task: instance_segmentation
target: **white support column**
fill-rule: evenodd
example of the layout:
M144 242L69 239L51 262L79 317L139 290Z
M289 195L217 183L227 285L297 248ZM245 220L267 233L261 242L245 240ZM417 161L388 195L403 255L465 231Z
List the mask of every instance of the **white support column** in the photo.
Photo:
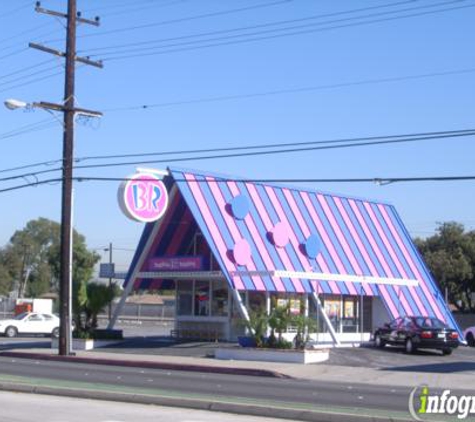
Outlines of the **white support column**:
M174 281L175 285L175 297L174 316L174 329L177 330L178 328L178 317L177 319L178 313L178 280L175 279Z
M360 301L359 312L358 316L360 320L359 327L359 329L361 333L361 343L363 343L364 339L363 325L364 323L364 315L363 311L364 305L364 301L363 297L364 293L363 285L361 282L360 291Z
M334 342L337 346L341 346L341 344L337 337L337 335L333 326L322 306L320 300L318 296L314 291L311 295L317 308L317 309L322 316L325 323L326 324L332 338Z
M271 299L269 291L266 291L266 312L267 316L270 316L271 312ZM266 335L269 336L270 334L270 330L269 326L267 326Z
M236 289L231 289L233 296L237 306L242 318L249 323L250 319L249 314L245 305L243 304L242 299L239 293Z
M305 318L308 318L309 316L309 296L308 294L304 294L303 298L304 304L304 314ZM308 326L305 326L304 333L306 339L309 333L308 330Z

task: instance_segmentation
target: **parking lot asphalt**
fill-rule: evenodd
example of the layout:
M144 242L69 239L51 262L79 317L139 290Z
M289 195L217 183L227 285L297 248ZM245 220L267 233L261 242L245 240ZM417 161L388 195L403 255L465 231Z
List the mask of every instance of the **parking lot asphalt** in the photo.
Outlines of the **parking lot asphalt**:
M424 350L419 350L410 355L406 354L402 348L388 346L382 349L378 349L374 347L334 348L330 349L330 357L328 361L318 364L320 372L327 372L337 373L333 368L338 368L342 374L349 374L353 370L365 375L371 372L384 378L385 374L395 374L413 378L423 374L430 376L471 375L475 380L475 348L461 346L448 356L443 356L440 351ZM235 343L195 342L176 342L168 336L172 327L171 322L142 323L138 321L128 321L120 324L118 328L122 329L124 334L124 341L102 348L98 348L93 351L95 356L104 359L120 359L124 358L133 360L150 359L165 361L180 360L189 364L197 363L209 365L218 363L213 359L215 347L236 347ZM41 350L45 353L51 353L51 340L45 337L37 336L10 338L0 337L0 351L20 351ZM288 363L278 367L273 365L271 369L276 370L288 371ZM305 378L307 374L303 371L298 371L294 373ZM238 362L226 361L227 365L238 365ZM85 356L89 356L93 353L86 352ZM257 368L262 365L254 363Z
M444 357L439 350L418 350L414 353L409 355L405 352L403 348L387 346L381 349L373 347L345 348L335 348L331 350L330 357L328 361L322 364L343 366L364 367L385 370L413 372L415 371L428 372L451 373L469 371L475 371L475 348L462 346L454 350L452 354Z
M329 360L319 365L334 365L351 367L370 368L390 371L456 373L454 372L475 371L475 348L461 346L453 351L452 355L444 356L439 351L427 350L418 350L409 356L402 348L387 346L381 349L369 346L364 347L340 348L331 348ZM101 355L114 354L154 356L168 356L198 358L213 358L216 347L236 347L235 343L221 342L208 342L190 341L184 342L176 341L165 335L154 335L150 336L136 335L127 337L121 342L97 349L93 352ZM11 339L0 337L0 350L25 349L48 349L52 346L50 339L38 336L20 337ZM130 334L137 334L137 331L131 331Z

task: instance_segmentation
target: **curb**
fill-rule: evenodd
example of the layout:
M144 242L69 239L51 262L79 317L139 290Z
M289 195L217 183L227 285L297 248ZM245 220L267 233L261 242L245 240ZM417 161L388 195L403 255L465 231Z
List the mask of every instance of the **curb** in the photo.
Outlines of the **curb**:
M389 417L374 417L366 415L356 415L339 413L325 413L317 411L265 407L256 405L210 401L204 400L165 397L113 392L79 390L44 386L36 386L10 382L0 382L0 391L7 391L20 393L58 396L92 400L109 401L135 404L185 408L199 410L221 412L251 416L274 418L296 421L315 422L404 422L411 420Z
M71 362L83 364L92 364L110 366L133 367L153 369L174 370L180 371L214 373L219 374L238 375L288 379L293 378L280 372L270 370L247 368L219 367L200 365L171 363L144 361L135 361L116 359L93 358L87 357L70 356L50 355L46 355L41 353L15 352L0 352L0 357L7 357L23 359L30 359L50 361Z

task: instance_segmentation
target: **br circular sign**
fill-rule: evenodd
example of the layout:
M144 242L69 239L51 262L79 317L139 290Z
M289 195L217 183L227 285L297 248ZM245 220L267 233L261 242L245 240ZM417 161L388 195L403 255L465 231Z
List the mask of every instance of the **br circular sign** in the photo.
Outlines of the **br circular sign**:
M137 173L129 178L120 185L118 193L118 200L121 209L127 217L135 221L144 222L152 222L161 218L164 214L168 205L168 193L165 186L160 177L151 173Z

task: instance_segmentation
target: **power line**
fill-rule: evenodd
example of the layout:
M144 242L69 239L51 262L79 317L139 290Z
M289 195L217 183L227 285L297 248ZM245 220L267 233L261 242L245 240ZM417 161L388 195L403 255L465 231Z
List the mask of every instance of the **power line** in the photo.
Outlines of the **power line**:
M173 41L212 35L224 34L252 29L267 28L267 27L307 21L348 14L363 12L370 10L385 8L408 3L413 3L414 0L406 0L383 5L353 9L337 12L313 15L301 18L276 21L262 24L250 25L229 29L210 31L201 33L182 36L138 42L117 45L105 47L98 47L87 50L89 51L101 51L113 49L117 49L123 47L128 47ZM198 19L205 17L215 16L217 14L222 14L223 12L218 12L214 13L201 15L185 18L162 21L151 25L161 25L177 23L189 20ZM115 30L118 31L141 29L143 26L136 26L127 28ZM318 24L332 23L337 21L329 21ZM348 19L356 19L362 17L349 17ZM234 10L224 12L225 13L232 13ZM92 34L96 36L104 34ZM281 1L276 3L283 3Z
M304 146L309 144L302 143L301 147L295 147L296 144L281 144L294 146L292 148L268 150L277 146L266 146L267 150L261 151L250 151L254 147L248 147L248 151L233 153L223 154L203 155L190 157L168 158L125 162L94 164L74 166L76 170L80 169L103 168L136 165L166 163L207 160L214 159L249 157L278 154L284 154L309 151L349 148L379 145L426 141L429 140L475 136L475 130L469 130L465 131L435 132L430 135L423 134L415 136L393 135L389 137L378 137L366 138L366 142L360 142L363 138L347 139L349 140L317 141L326 143L328 145ZM62 170L62 167L58 168L36 171L24 174L0 178L0 182L10 181L29 176L37 176ZM215 148L212 152L217 152Z
M13 171L24 170L30 168L38 167L39 166L52 165L56 164L61 163L62 160L57 159L59 160L56 160L45 162L20 166L10 168L6 169L0 171L0 173L12 172Z
M116 16L126 14L136 13L145 10L161 8L167 7L186 2L188 0L172 0L170 1L165 3L159 4L154 3L154 4L146 6L138 7L136 6L132 8L121 10L111 13L106 13L106 17L108 18L112 16Z
M18 33L3 39L0 39L0 44L2 44L13 39L23 36L23 35L31 33L43 28L47 26L49 26L49 24L44 24L25 30L24 30Z
M34 2L32 1L27 1L25 4L14 9L4 12L0 15L0 18L3 18L8 17L16 13L29 7L34 6Z
M266 91L254 93L230 95L217 96L178 101L174 101L131 106L117 107L109 109L105 109L106 112L131 111L155 108L162 108L181 105L187 105L244 99L280 95L321 90L376 84L386 83L437 77L466 74L475 72L475 68L461 69L428 73L393 77L371 79L322 85Z
M147 24L130 26L131 27L120 28L113 30L103 32L99 34L87 34L83 37L96 36L101 36L119 33L127 32L159 26L167 25L186 22L208 18L232 14L246 12L258 9L261 9L289 3L295 0L274 0L274 1L262 3L255 5L230 9L202 14L181 18L171 19Z
M425 138L424 139L436 136L469 135L475 134L475 129L468 129L466 130L443 131L435 132L426 132L407 134L380 136L361 137L353 138L347 138L317 141L263 144L233 147L214 148L187 150L180 150L133 154L108 155L98 156L89 156L77 158L76 162L95 160L110 159L144 157L170 155L174 155L193 154L215 152L242 151L249 151L259 149L271 149L291 147L330 144L339 144L351 142L358 143L366 141L374 141L388 139Z
M316 15L299 19L287 20L268 23L264 24L241 27L231 29L207 32L182 36L137 43L126 44L123 46L129 46L154 43L161 43L169 41L174 41L213 35L223 34L247 30L298 22L318 19L325 17L351 13L375 8L377 9L409 2L404 0L404 2L392 3L388 5L377 6L369 8L355 9L348 11L334 13L323 15ZM205 40L197 40L188 42L157 47L152 47L132 50L132 51L148 50L156 48L163 48L202 42L218 40L255 35L279 31L286 31L290 29L296 29L318 25L327 25L331 23L337 23L370 17L385 15L421 9L431 8L467 0L451 0L450 2L446 2L411 8L399 9L394 11L374 13L361 16L351 17L310 24L294 26L292 27L280 28L225 37L221 37ZM116 49L122 46L106 47L96 49L98 50ZM131 50L122 50L119 52L123 53ZM329 27L322 30L332 29L335 27ZM359 22L358 24L364 24L367 22ZM408 0L411 4L412 0ZM441 11L447 10L443 8Z
M6 139L33 132L51 127L55 123L55 119L48 118L35 123L29 124L13 130L0 134L0 140ZM0 173L5 172L11 170L2 170Z
M6 54L2 56L0 56L0 60L3 60L10 57L17 55L29 50L28 47L24 47L26 48L18 49L10 53Z
M133 0L125 2L120 2L114 1L113 5L97 7L93 8L89 8L83 11L88 13L111 9L115 10L118 8L128 7L134 5L132 6L136 6L142 4L146 4L155 3L156 5L156 0ZM183 2L187 0L182 0Z
M445 182L468 181L475 180L475 175L466 175L462 176L435 176L413 177L383 177L361 178L271 178L267 179L263 178L215 178L214 180L204 179L196 179L192 181L185 179L173 179L179 182L204 183L224 183L229 182L256 183L373 183L382 186L395 183L422 182ZM45 180L37 181L2 189L0 189L0 193L8 192L23 189L29 187L34 187L47 184L53 184L61 182L63 178L54 178ZM136 181L140 179L131 179L120 177L103 177L81 176L77 176L72 179L78 182L98 181L111 182L134 180Z
M399 143L416 142L428 140L442 139L456 137L475 136L475 131L470 133L430 136L416 137L408 139L398 139L344 144L306 147L282 149L271 151L260 151L235 153L216 155L209 155L193 157L173 158L158 160L150 160L126 162L76 166L76 169L101 168L132 165L150 164L168 162L180 162L189 161L231 158L253 157L257 156L292 153L310 151L349 148Z
M26 67L22 67L22 68L3 75L0 75L0 80L5 79L6 79L11 76L15 76L19 74L36 68L41 67L52 62L51 58L47 60Z
M138 57L142 57L197 50L207 48L261 41L275 39L290 36L302 35L311 33L322 32L330 30L346 28L377 23L391 21L413 17L439 13L468 8L475 7L475 5L466 5L464 6L459 6L430 11L409 14L392 17L369 20L361 22L330 26L325 28L302 30L271 35L256 36L252 37L251 34L243 34L224 37L218 37L213 39L189 41L184 43L178 43L157 47L151 47L143 50L148 50L149 52L126 54L122 51L113 53L108 53L110 57L103 59L106 61L120 60ZM186 45L200 43L209 42L209 44L177 48L172 48ZM262 31L259 33L264 33L287 30L290 28L283 28L270 31ZM236 38L241 37L241 39L219 42L225 39ZM466 0L453 0L457 2ZM435 6L425 6L429 8ZM163 49L171 48L167 50Z
M52 73L42 77L33 79L16 85L10 86L7 88L0 90L0 93L6 92L11 90L15 88L23 87L38 82L63 74L63 71L58 72Z
M120 28L113 30L105 31L95 34L84 34L77 37L80 38L97 37L126 32L150 28L158 26L166 25L185 22L193 20L197 20L205 18L227 15L228 14L238 13L282 4L286 4L295 0L281 0L275 1L274 1L251 6L244 7L225 10L224 11L214 12L187 17L161 21L147 24L130 26L131 27ZM59 41L56 39L54 40L48 40L48 42L52 42Z
M370 182L380 185L384 185L392 183L409 182L449 181L464 181L475 180L475 175L468 175L466 176L434 176L412 177L383 177L361 178L253 178L247 179L218 177L213 180L207 179L197 179L190 182L204 183L236 182L251 183L365 183ZM127 181L129 180L140 181L140 179L132 179L120 177L85 177L77 176L77 182L90 181ZM191 180L175 178L174 180L180 182L189 182ZM148 181L147 178L142 181Z
M58 64L54 64L53 66L50 66L44 69L33 72L26 75L18 76L12 79L5 82L0 82L0 87L2 87L6 85L9 85L15 82L22 81L24 81L25 78L29 78L37 76L51 71L58 68Z

